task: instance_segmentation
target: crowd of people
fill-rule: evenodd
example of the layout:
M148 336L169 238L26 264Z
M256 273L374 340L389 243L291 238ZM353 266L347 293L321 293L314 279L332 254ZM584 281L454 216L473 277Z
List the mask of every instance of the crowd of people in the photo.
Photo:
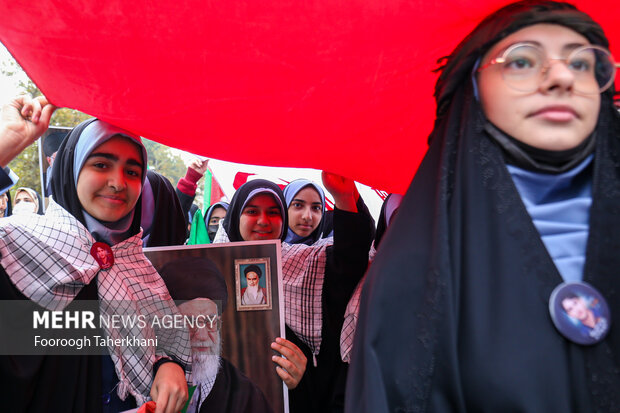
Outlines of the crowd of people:
M103 313L112 299L137 300L135 310L166 314L207 315L218 321L208 327L163 333L147 326L138 333L145 337L162 333L161 343L137 351L110 347L107 356L0 355L1 394L7 411L120 412L153 402L157 412L269 412L273 411L261 389L221 355L221 315L230 300L223 275L211 261L201 258L171 262L157 272L144 255L142 247L183 245L197 224L203 226L208 244L280 239L286 334L272 342L274 370L288 389L290 412L506 412L620 412L620 330L612 324L620 315L617 247L620 243L620 115L614 103L616 66L601 26L570 4L546 0L524 0L501 8L481 22L442 62L436 87L437 115L426 155L406 194L387 196L376 226L353 180L323 171L321 183L299 178L283 188L265 179L248 180L229 200L212 204L201 214L193 204L198 180L206 171L207 161L194 161L175 189L164 176L146 169L147 154L138 136L94 118L49 141L46 195L51 195L44 215L41 196L31 189L19 187L11 200L6 191L17 183L7 164L45 132L55 108L45 97L19 97L3 107L0 122L0 281L0 300L29 300L48 310L65 310L76 300L98 299ZM240 294L241 305L260 306L268 303L260 266L248 265L242 275L246 283ZM327 211L326 190L334 200L334 211ZM187 300L177 307L172 300Z

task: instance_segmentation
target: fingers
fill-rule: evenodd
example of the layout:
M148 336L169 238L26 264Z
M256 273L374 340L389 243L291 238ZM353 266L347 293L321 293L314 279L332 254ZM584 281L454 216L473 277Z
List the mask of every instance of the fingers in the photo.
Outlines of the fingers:
M279 376L285 383L289 389L295 388L303 376L306 368L307 360L304 354L296 345L289 341L282 338L276 338L276 342L271 344L271 348L281 353L283 357L275 355L272 357L272 361L277 364L276 371Z
M189 167L193 169L202 175L206 172L208 164L209 159L202 160L202 159L195 158L190 162Z
M324 186L329 190L328 186L329 188L337 175L324 171L322 171L322 175L321 175Z
M51 117L57 108L57 107L53 105L48 103L43 107L39 121L39 124L44 125L49 125Z
M33 99L25 95L23 95L16 98L12 103L19 112L22 118L26 121L30 121L35 126L37 137L44 133L48 126L52 115L56 109L55 105L50 104L45 96L39 96Z
M41 107L39 100L35 99L23 99L23 106L21 110L22 117L27 120L31 120L34 123L36 123L35 118L38 122L38 118L40 117Z
M280 337L277 337L274 343L271 344L271 348L277 351L290 360L294 360L305 365L306 358L302 351L295 344L290 341Z
M276 372L281 379L286 385L289 390L296 388L300 380L296 380L284 369L282 367L276 366Z
M327 172L323 170L322 175L322 180L325 187L333 196L336 193L352 193L355 187L354 181L350 179L340 175Z
M169 362L161 365L158 370L153 383L150 394L152 399L156 402L156 413L176 413L183 407L188 397L187 387L183 370L180 366L175 363Z
M24 119L29 120L34 123L38 123L40 119L43 108L49 103L46 98L42 96L33 99L28 96L21 96L16 99L17 104L21 104L21 114Z
M16 157L23 150L31 144L40 136L44 133L48 126L51 116L56 108L48 102L46 98L42 96L33 99L28 96L19 96L3 107L0 116L0 165L4 166Z
M333 197L337 208L346 211L353 212L357 212L356 202L359 197L358 191L354 181L348 178L338 175L323 171L322 174L323 184Z
M172 392L167 389L163 389L155 396L153 391L151 391L151 396L153 400L156 404L156 408L155 413L176 413L180 411L184 406L186 402L186 398L181 397L173 392Z
M155 413L165 413L168 405L168 394L164 391L160 392L156 392L152 391L155 389L152 389L151 394L151 396L153 400L156 404Z
M187 394L183 397L176 397L175 402L170 404L170 410L165 413L175 413L179 412L183 408L186 403L188 399Z
M277 356L273 356L272 359L277 365L276 368L276 372L278 375L285 383L289 389L294 389L297 385L303 376L303 374L300 370L296 369L295 365L289 361L281 357Z

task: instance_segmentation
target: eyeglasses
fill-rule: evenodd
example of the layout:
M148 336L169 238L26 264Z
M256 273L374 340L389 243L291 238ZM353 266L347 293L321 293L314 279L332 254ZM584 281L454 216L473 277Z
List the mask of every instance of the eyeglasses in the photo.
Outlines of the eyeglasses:
M550 58L541 47L528 43L516 43L507 48L502 54L479 68L478 71L499 63L502 76L507 85L515 90L523 92L532 92L538 89L550 69L552 60L560 61L568 68L574 77L573 91L582 94L591 95L601 93L608 89L614 81L616 70L620 65L615 62L613 57L609 51L602 47L594 45L589 45L576 48L565 58Z

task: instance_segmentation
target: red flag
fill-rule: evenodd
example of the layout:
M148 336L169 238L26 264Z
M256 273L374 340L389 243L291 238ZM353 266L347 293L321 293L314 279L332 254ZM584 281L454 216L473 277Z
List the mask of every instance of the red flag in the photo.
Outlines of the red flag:
M210 201L209 205L213 205L215 203L220 201L224 198L226 197L226 196L219 183L213 174L211 174L211 182Z
M314 1L283 0L266 2L239 1L98 0L38 2L0 0L0 39L43 92L55 105L72 107L159 142L211 158L257 165L311 167L343 175L388 192L404 192L427 148L427 138L434 121L433 87L436 79L436 60L447 54L483 17L512 0L412 0ZM620 0L573 0L604 27L615 55L620 57Z

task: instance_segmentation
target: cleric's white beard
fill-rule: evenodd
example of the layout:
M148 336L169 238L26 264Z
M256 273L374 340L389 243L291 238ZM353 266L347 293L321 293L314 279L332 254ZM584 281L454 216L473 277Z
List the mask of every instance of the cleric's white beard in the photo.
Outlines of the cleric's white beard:
M193 384L203 383L213 379L216 376L220 366L221 358L220 356L221 352L221 337L218 331L218 337L217 344L212 347L212 354L208 354L192 352L192 378Z
M252 297L256 298L258 294L258 290L259 286L257 285L255 286L248 286L246 291L250 293L251 297Z

